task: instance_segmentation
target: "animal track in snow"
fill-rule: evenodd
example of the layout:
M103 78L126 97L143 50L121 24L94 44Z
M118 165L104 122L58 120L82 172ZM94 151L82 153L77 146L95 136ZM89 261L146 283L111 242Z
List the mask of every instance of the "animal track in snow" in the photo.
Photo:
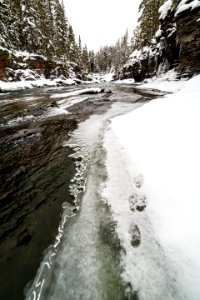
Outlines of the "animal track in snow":
M141 188L143 186L144 180L143 176L141 175L139 175L134 178L134 183L137 188Z
M131 245L134 247L138 247L140 245L141 241L141 234L139 229L137 225L133 224L131 224L129 231L129 232L131 236Z
M129 205L132 212L136 211L136 210L141 212L142 211L146 208L147 204L147 198L145 194L141 193L137 192L139 191L134 190L134 192L130 195L129 200Z

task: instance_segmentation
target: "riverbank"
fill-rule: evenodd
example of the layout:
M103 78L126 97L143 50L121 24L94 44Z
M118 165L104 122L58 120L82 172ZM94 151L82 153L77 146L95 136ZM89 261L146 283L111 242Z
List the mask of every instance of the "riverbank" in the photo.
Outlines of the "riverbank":
M103 114L111 107L112 103L117 101L132 102L143 100L141 96L134 95L129 89L106 85L107 86L90 87L89 92L104 89L102 93L78 95L78 91L89 87L85 86L74 86L54 88L44 88L31 90L17 91L1 96L0 107L1 123L0 130L1 148L1 200L0 204L1 236L0 255L1 269L0 276L2 284L0 291L1 297L5 299L23 299L23 291L26 285L35 275L43 256L44 250L55 241L63 209L62 205L65 201L73 210L74 204L74 198L71 194L69 188L77 167L74 158L70 157L74 150L63 146L79 123L93 114ZM109 92L110 88L113 92Z
M104 143L107 154L106 167L108 178L103 194L111 208L116 225L116 231L125 250L122 263L124 281L129 282L141 300L152 299L180 300L185 299L198 299L200 294L200 267L199 262L200 242L199 235L200 225L198 213L199 209L199 175L200 161L199 157L200 147L198 139L200 125L198 116L200 107L199 101L200 93L199 85L200 81L199 75L187 81L183 82L183 86L177 91L162 98L154 100L130 113L113 119L107 129ZM172 83L171 88L175 88Z
M105 93L93 95L74 96L67 100L72 102L67 111L57 105L51 103L57 99L50 99L52 94L61 92L70 93L74 87L67 87L56 89L34 89L34 91L17 91L8 95L3 95L0 104L1 125L0 132L1 174L0 178L1 182L0 219L1 224L0 235L0 256L1 268L0 277L2 284L0 290L1 299L23 299L23 289L30 280L34 278L36 270L39 266L44 250L53 243L57 233L62 211L62 204L66 202L73 207L73 197L69 192L70 181L74 175L76 166L74 159L69 157L72 152L69 148L62 148L63 143L67 141L69 135L77 126L79 122L85 119L91 114L105 112L110 105L109 101L104 101Z

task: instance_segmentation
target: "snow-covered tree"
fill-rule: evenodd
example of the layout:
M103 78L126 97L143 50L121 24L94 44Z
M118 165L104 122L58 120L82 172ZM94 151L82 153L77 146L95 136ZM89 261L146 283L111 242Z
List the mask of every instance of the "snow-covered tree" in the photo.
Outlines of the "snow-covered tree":
M72 26L70 25L69 27L68 34L67 51L68 57L70 61L77 63L78 57L78 47L75 40L75 37Z
M159 24L159 15L158 10L161 5L166 1L164 0L142 0L140 5L139 7L139 11L141 15L138 20L139 24L139 31L137 32L137 36L135 37L136 41L135 41L138 45L140 47L150 45L151 41L154 36L156 31L157 31Z
M55 2L54 11L54 42L56 55L58 58L61 57L67 56L67 51L68 27L68 23L63 8L60 3L59 0L58 0Z
M8 27L9 29L10 19L9 15L10 9L9 4L5 0L1 0L0 3L0 45L4 47L8 47L10 46L9 41L9 34Z
M90 64L88 54L87 47L82 48L81 38L79 36L79 41L77 45L72 26L70 26L66 17L64 6L62 0L0 0L0 46L12 50L20 50L43 55L50 60L59 60L65 65L71 62L71 64L76 71L80 74L82 69L85 72L89 72L90 68Z
M90 71L90 64L89 57L88 53L87 46L85 45L82 52L82 59L83 71L87 73L91 72Z

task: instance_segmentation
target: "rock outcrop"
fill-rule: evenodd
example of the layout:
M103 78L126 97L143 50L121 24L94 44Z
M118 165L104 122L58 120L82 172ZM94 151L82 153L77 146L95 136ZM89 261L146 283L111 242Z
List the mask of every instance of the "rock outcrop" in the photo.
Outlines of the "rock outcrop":
M168 10L166 11L160 10L160 26L155 35L155 38L150 46L139 50L135 50L131 55L128 62L124 66L122 71L121 78L134 78L137 82L153 76L162 74L171 69L175 68L180 77L189 77L195 74L200 74L200 32L199 28L200 22L200 4L196 4L195 0L189 1L181 2L178 6L168 5ZM168 0L167 2L173 3Z
M59 61L49 60L43 56L24 52L20 52L14 51L12 52L7 49L0 47L0 80L7 81L34 80L43 78L50 79L61 78L65 79L69 77L69 72L75 72L81 80L81 70L76 66L65 64Z
M200 74L200 6L195 9L191 10L192 11L187 10L177 15L176 19L177 29L176 33L177 39L180 45L180 49L179 64L177 69L183 74Z

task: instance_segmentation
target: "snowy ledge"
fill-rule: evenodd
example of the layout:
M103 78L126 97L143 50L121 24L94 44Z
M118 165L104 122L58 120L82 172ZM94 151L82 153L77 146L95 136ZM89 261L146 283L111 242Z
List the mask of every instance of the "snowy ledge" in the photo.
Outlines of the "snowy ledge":
M58 99L59 98L66 98L74 96L82 95L87 94L95 94L104 92L104 89L100 88L86 88L78 90L75 91L55 94L51 95L50 98L54 99L54 98Z
M177 299L200 299L200 220L199 216L200 206L200 191L199 184L200 162L200 145L199 140L200 120L199 116L200 108L200 74L187 81L179 91L148 103L128 114L114 118L109 126L108 134L113 136L115 143L108 138L106 140L106 148L108 153L116 143L120 149L114 165L113 158L107 162L108 178L118 177L118 163L120 159L130 178L132 193L142 193L148 201L143 212L131 212L128 202L128 197L120 202L122 195L113 195L117 189L121 191L126 183L120 176L121 187L107 183L106 196L111 198L110 203L114 211L120 234L127 254L125 260L127 277L131 278L132 282L136 281L137 268L143 270L142 276L143 280L139 282L140 289L152 299L162 299L155 294L160 292L157 282L162 283L162 276L159 275L159 266L153 261L146 259L144 270L142 263L145 257L140 260L140 249L146 248L148 258L148 242L145 238L146 231L152 247L158 244L165 258L160 257L162 274L166 274L164 259L170 267L169 271L170 285L178 290ZM133 222L137 222L141 233L141 245L135 251L131 245L131 235L128 230ZM138 176L143 179L141 185L133 184ZM152 287L149 283L154 284L151 279L153 273L155 276L154 281L156 285ZM134 264L134 252L137 258L137 264ZM172 279L175 273L176 281ZM176 299L170 296L166 299ZM116 167L117 171L112 168ZM166 283L164 277L163 282Z
M78 79L75 77L70 78L66 79L57 78L53 80L43 78L36 80L29 80L15 81L9 82L1 81L0 79L0 95L2 94L1 93L19 90L35 88L36 87L47 87L45 86L52 87L69 85L84 84L105 83L107 83L113 81L114 73L108 73L110 74L98 75L100 74L95 74L91 76L90 81L85 81ZM31 70L26 70L24 71L28 72ZM95 89L93 92L95 93Z
M77 80L75 79L70 79L70 78L65 80L57 78L57 79L52 80L48 79L43 79L27 81L23 81L11 82L0 81L0 94L4 92L14 91L18 90L29 89L37 87L46 87L46 86L50 87L54 87L62 85L73 85L77 84ZM86 83L91 83L89 82L83 82ZM82 81L78 82L81 83L81 82Z
M152 89L157 90L164 93L171 93L176 92L182 88L185 84L187 79L182 79L178 80L177 77L178 74L172 69L166 73L159 76L151 79L147 79L145 83L138 86L137 85L137 89L145 90Z

